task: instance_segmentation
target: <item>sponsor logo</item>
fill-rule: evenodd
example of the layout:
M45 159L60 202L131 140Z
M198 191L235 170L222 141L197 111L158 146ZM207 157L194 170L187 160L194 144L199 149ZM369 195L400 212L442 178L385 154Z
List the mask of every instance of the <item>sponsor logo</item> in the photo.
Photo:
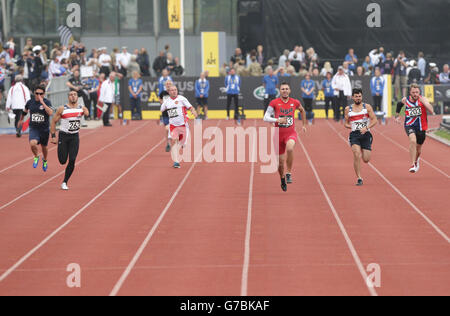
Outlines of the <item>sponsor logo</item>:
M253 94L255 98L261 101L263 101L265 100L265 96L266 94L264 86L260 86L254 90ZM277 93L276 97L278 98L280 97L280 93L278 89L277 88Z

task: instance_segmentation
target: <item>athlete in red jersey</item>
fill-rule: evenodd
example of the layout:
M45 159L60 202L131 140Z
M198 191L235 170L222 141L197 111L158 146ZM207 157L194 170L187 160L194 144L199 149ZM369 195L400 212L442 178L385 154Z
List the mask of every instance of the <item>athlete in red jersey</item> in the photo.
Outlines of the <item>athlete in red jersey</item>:
M295 126L295 111L300 110L303 121L303 130L306 134L306 113L299 100L290 98L291 89L289 83L281 83L280 88L281 98L273 100L270 104L264 117L264 121L277 124L275 125L279 130L279 172L281 179L281 186L283 191L287 192L287 184L292 184L292 170L294 158L294 149L298 139L298 135ZM288 168L284 168L286 164Z
M408 98L404 98L401 103L398 103L395 121L400 124L400 120L399 116L403 106L406 106L405 115L405 129L410 141L410 155L412 163L412 167L409 169L410 173L417 173L420 168L420 158L422 151L422 147L426 139L426 133L428 129L428 121L427 110L434 115L435 114L433 108L427 98L421 96L420 86L416 84L412 84L410 88L410 95Z

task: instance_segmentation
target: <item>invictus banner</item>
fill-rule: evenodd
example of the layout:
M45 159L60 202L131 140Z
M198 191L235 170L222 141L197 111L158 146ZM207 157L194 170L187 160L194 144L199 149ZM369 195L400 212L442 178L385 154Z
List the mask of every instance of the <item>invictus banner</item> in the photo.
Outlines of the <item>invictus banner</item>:
M180 29L181 27L181 1L179 0L168 0L168 14L169 28L172 29Z

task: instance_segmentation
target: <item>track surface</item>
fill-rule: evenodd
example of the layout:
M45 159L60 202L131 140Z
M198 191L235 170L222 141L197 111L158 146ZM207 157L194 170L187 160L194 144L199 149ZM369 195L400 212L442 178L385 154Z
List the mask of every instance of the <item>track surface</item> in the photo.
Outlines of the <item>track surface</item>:
M410 176L407 139L401 126L393 124L376 127L372 164L362 167L366 185L357 189L352 164L352 153L346 141L348 132L335 122L318 121L301 140L296 149L294 180L287 194L280 191L278 175L260 173L261 163L184 163L182 170L172 170L169 155L164 152L164 130L153 122L134 123L130 126L83 132L77 167L67 193L58 190L65 169L57 163L55 148L50 147L50 171L32 170L27 140L6 136L0 138L3 150L0 157L0 295L172 295L183 296L374 295L450 295L450 214L448 207L450 164L448 147L429 139L424 148L422 168L419 174ZM68 288L66 280L71 273L66 268L73 262L81 267L81 288ZM371 288L366 283L370 263L381 267L381 287ZM233 126L233 122L209 121L202 126L213 131ZM250 120L245 127L268 126L262 122ZM438 125L439 118L433 118L432 125ZM247 155L252 154L252 148L247 148Z

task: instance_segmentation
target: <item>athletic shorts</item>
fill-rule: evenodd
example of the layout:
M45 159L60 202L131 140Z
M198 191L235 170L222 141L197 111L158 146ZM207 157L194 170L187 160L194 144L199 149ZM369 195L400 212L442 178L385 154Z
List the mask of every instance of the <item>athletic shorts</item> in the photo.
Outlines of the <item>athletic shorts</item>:
M279 154L280 156L285 154L286 152L286 148L287 144L290 140L294 140L297 144L298 138L298 136L296 132L294 131L290 133L280 133L279 136Z
M5 90L4 83L0 83L0 92L2 92L2 94Z
M49 141L49 137L50 133L49 129L45 129L33 128L30 127L29 132L29 139L30 141L35 140L38 142L38 145L41 145L45 147L48 146Z
M162 121L164 125L165 126L171 125L170 124L170 118L165 116L162 116Z
M185 144L189 135L189 131L187 127L185 126L181 126L175 127L177 126L170 125L170 139L178 139L181 143Z
M351 133L349 138L350 146L356 145L360 146L363 150L372 151L373 137L373 136L370 132L366 132L363 136L360 131L356 131Z
M207 106L208 104L208 98L197 98L196 101L197 101L197 105L201 107Z
M427 135L426 136L426 131L419 131L421 130L417 127L410 127L406 126L405 129L406 133L408 136L412 134L415 134L417 139L417 144L419 145L423 145L425 142Z

